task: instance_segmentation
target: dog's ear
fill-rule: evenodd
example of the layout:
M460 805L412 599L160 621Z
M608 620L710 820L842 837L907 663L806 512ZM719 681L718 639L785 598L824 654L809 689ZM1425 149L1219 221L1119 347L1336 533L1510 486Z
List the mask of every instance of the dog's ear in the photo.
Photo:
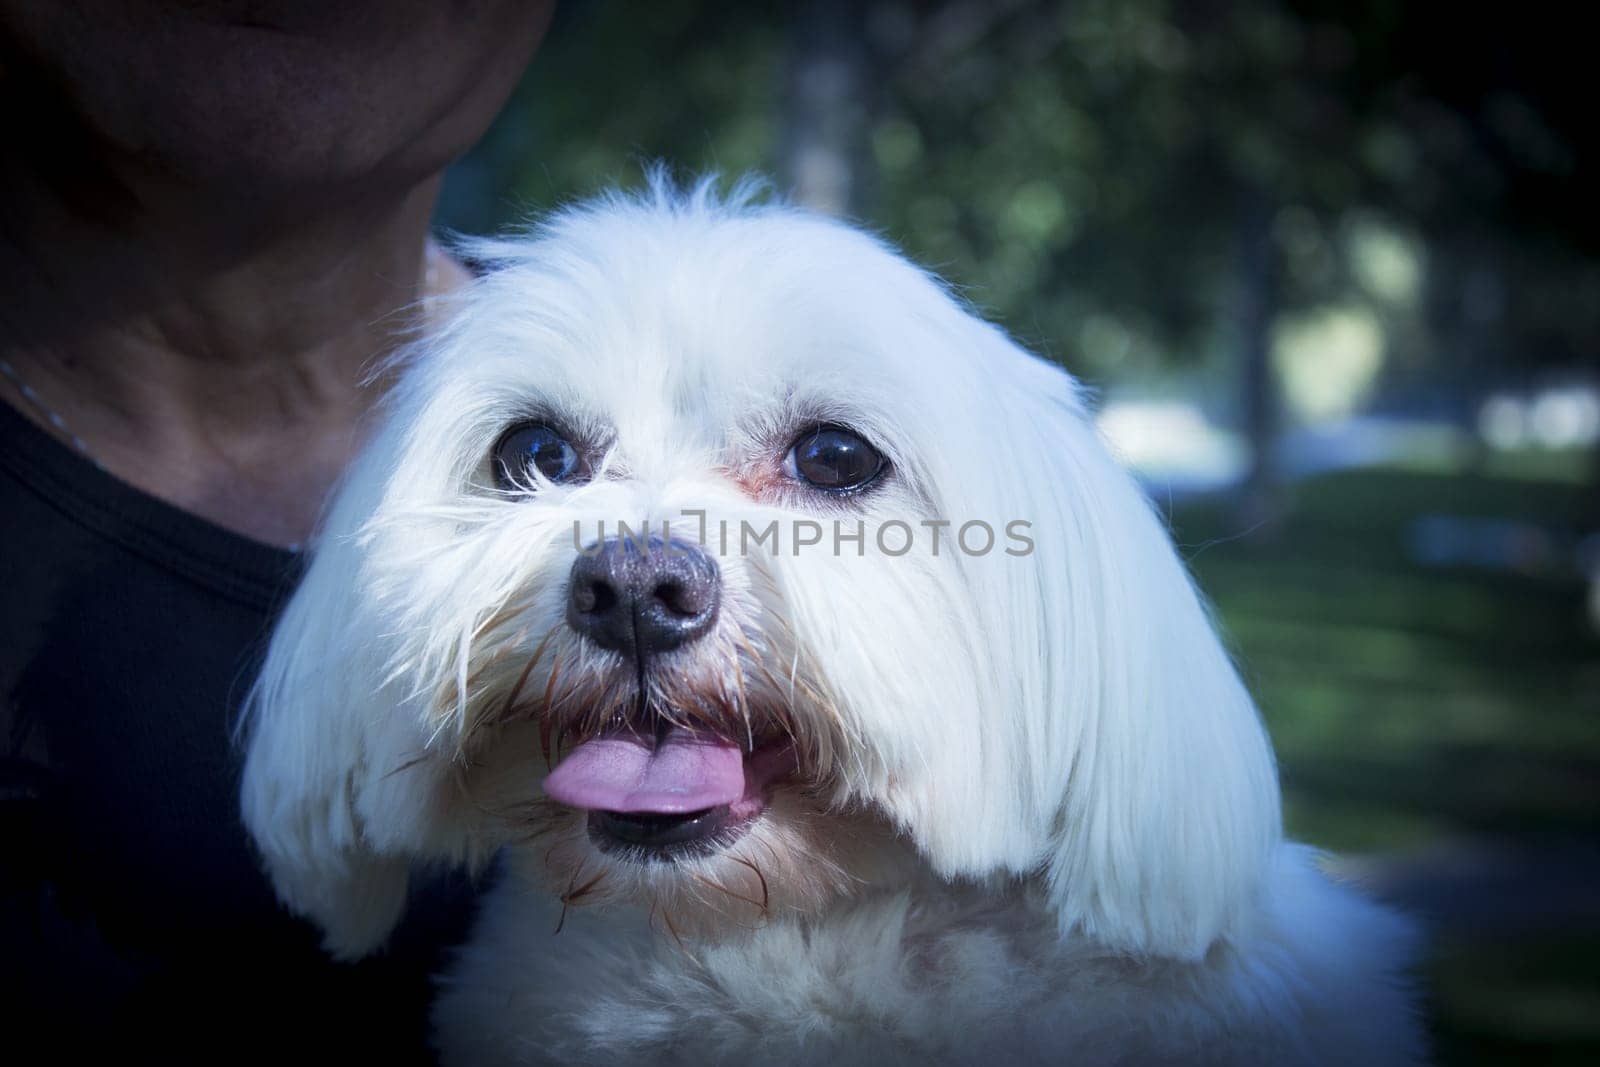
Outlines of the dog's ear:
M1195 958L1230 930L1251 903L1280 832L1279 796L1272 754L1261 723L1166 528L1137 485L1102 443L1073 380L991 331L985 339L998 373L992 428L1014 476L992 479L986 504L1008 520L1025 520L1030 554L991 564L984 611L996 631L1007 634L1006 698L1017 702L1033 832L1043 838L1051 900L1065 931L1075 929L1126 951Z
M414 767L428 740L425 729L399 705L404 701L384 682L383 625L370 618L360 588L363 572L358 533L381 493L382 478L372 455L358 464L335 501L306 574L276 626L260 673L249 697L239 733L247 743L241 798L244 822L256 842L278 895L290 909L311 919L323 929L328 950L343 958L359 957L381 946L405 909L412 839L428 817L415 775L432 773L428 766ZM404 770L414 776L402 784L394 776Z

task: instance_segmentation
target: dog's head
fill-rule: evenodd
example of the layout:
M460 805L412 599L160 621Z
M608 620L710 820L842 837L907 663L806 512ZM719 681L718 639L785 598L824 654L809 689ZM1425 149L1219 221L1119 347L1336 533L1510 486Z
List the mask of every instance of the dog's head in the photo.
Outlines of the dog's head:
M941 286L869 236L798 211L657 189L641 199L613 198L563 213L526 237L480 248L490 268L462 297L448 324L411 351L384 424L336 499L306 579L284 614L253 697L243 812L286 902L322 923L334 950L355 955L380 943L402 908L408 864L422 858L475 862L504 846L534 849L567 900L633 899L706 933L748 925L764 911L819 909L833 896L920 870L947 879L1036 878L1063 925L1127 950L1185 957L1204 951L1247 907L1279 829L1271 753L1252 707L1159 520L1098 439L1073 381L970 313Z

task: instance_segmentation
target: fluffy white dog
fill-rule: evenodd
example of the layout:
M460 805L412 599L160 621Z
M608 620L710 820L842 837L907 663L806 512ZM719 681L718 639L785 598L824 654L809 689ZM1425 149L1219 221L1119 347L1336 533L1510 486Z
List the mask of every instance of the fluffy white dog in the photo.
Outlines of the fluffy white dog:
M640 198L614 196L562 213L525 236L474 249L490 265L439 330L411 350L385 422L337 498L304 583L285 612L254 695L243 811L286 904L317 921L340 956L378 949L401 911L413 862L505 863L470 942L443 980L434 1023L451 1063L1262 1063L1393 1064L1418 1060L1422 1042L1402 975L1412 941L1405 923L1321 875L1311 851L1282 841L1274 760L1258 717L1162 524L1098 438L1074 380L1026 352L877 240L818 216L656 183Z

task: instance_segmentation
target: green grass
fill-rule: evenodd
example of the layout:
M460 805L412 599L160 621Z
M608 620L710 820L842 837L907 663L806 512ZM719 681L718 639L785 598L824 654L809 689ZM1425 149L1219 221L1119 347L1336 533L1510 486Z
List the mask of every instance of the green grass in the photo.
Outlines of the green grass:
M1586 588L1569 549L1593 518L1592 489L1563 469L1505 463L1472 476L1389 469L1332 474L1297 485L1287 496L1281 520L1243 536L1226 500L1201 500L1179 507L1170 519L1259 700L1279 755L1290 834L1347 854L1400 854L1464 839L1504 839L1538 835L1595 840L1600 831L1600 647L1586 614ZM1449 928L1439 930L1425 970L1441 1063L1600 1063L1600 928L1518 936ZM1424 566L1407 549L1412 522L1430 514L1518 520L1544 532L1549 545L1517 571Z

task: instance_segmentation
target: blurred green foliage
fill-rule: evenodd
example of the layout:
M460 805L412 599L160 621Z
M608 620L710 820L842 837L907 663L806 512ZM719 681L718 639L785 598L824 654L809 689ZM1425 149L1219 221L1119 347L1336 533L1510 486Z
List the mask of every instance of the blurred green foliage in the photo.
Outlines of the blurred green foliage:
M1344 303L1368 310L1383 326L1387 384L1453 393L1521 375L1518 368L1583 362L1600 330L1600 238L1576 178L1595 140L1574 88L1582 50L1547 22L1381 0L1346 3L987 0L836 0L859 52L861 90L847 104L861 120L855 214L952 280L1026 341L1095 381L1169 379L1227 408L1240 344L1234 307L1244 286L1266 284L1280 313ZM469 232L485 231L613 183L637 183L644 162L665 159L682 173L763 171L784 183L786 125L795 122L794 41L813 3L663 1L644 5L568 0L511 107L448 183L442 221ZM1241 249L1266 241L1270 277L1245 277Z
M561 4L551 33L503 114L479 145L449 173L439 215L443 225L468 233L485 233L614 185L638 185L646 165L663 160L686 176L717 172L733 177L749 172L774 173L786 27L779 4L607 3L577 1Z

